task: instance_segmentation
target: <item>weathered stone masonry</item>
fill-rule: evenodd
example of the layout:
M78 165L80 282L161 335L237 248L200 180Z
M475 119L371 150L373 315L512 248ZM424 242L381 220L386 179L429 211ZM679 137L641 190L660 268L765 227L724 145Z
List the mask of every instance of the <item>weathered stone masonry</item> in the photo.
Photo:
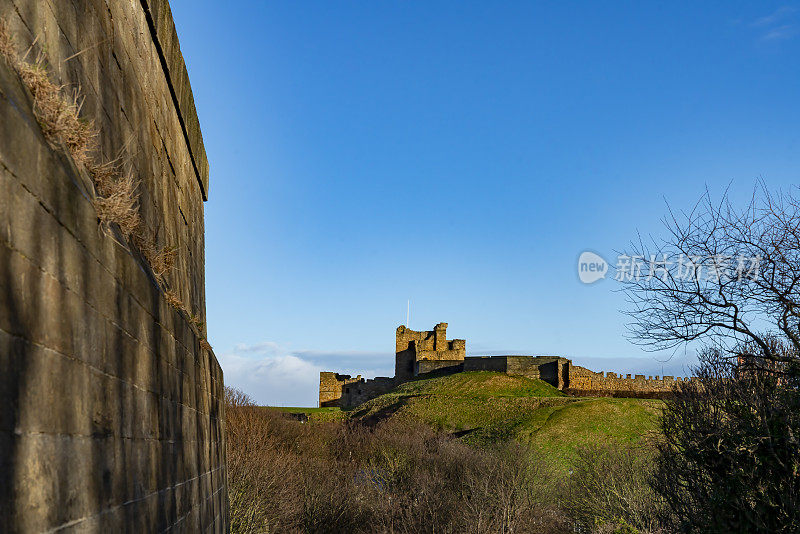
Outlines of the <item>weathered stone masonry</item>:
M439 323L430 331L413 331L401 325L396 329L396 361L395 378L401 380L407 380L420 373L419 364L425 361L428 365L427 369L421 372L428 372L434 368L445 368L464 361L466 350L466 340L446 340L447 323Z
M414 331L400 325L396 332L396 374L394 378L380 377L370 380L329 372L320 372L320 406L352 407L375 397L409 380L432 373L451 373L475 371L491 371L540 379L569 394L582 396L662 397L671 391L681 380L670 376L646 378L642 375L622 377L614 373L597 373L573 364L569 359L556 356L505 355L495 356L466 356L466 340L446 340L447 323L439 323L430 331Z
M658 398L671 391L682 381L692 379L672 376L651 376L626 374L625 376L612 372L595 372L579 366L575 366L570 363L569 370L569 379L565 391L573 395L588 396L649 397Z
M183 314L168 306L148 267L136 253L100 228L91 200L91 182L63 150L53 150L45 141L33 113L31 96L6 64L0 60L0 474L0 532L86 531L91 532L225 532L227 521L227 503L222 372L212 352L200 347L200 339ZM140 213L160 245L177 247L177 264L165 282L205 322L203 201L208 197L208 167L190 86L166 0L1 0L0 11L22 51L36 41L32 55L43 49L55 82L79 90L86 97L81 115L97 123L104 160L119 157L140 181Z

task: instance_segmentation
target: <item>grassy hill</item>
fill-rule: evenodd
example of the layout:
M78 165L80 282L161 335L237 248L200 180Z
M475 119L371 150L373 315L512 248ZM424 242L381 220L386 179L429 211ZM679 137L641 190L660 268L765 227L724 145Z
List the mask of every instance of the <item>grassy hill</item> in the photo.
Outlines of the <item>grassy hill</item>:
M561 464L567 465L578 446L601 443L636 443L656 431L656 418L662 405L661 401L646 399L596 398L569 397L550 385L540 380L489 372L470 372L417 380L403 384L394 390L354 409L350 414L351 418L374 421L389 417L408 417L420 420L439 429L451 432L476 445L511 439L529 443Z
M457 436L466 442L480 446L513 439L533 446L539 453L547 455L555 465L566 469L579 446L597 444L628 444L641 442L657 432L657 417L662 406L661 400L645 399L575 397L568 396L544 381L501 373L481 371L415 379L396 388L349 411L336 408L270 408L292 413L306 413L309 421L323 422L351 419L371 424L391 417L412 418Z

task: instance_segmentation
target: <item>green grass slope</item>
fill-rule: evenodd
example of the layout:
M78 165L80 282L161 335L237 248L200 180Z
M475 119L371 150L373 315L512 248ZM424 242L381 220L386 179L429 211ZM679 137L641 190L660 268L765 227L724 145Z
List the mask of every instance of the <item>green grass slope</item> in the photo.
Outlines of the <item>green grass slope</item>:
M620 398L583 398L569 404L551 407L544 407L534 411L519 427L517 438L535 446L541 454L545 454L558 465L565 467L570 463L579 447L588 445L617 444L624 445L641 443L647 445L649 440L657 435L657 418L663 404L661 400Z
M540 380L489 372L470 372L417 380L403 384L394 390L353 409L350 417L367 421L393 417L407 417L420 420L439 429L455 433L466 441L479 445L511 439L516 439L534 446L566 466L579 446L600 443L635 443L656 432L656 418L662 405L661 401L646 399L592 398L565 396L562 392Z
M392 392L402 395L410 395L415 394L457 396L477 398L496 397L554 397L565 396L562 392L544 381L494 372L479 371L477 372L466 372L427 378L421 378L402 384Z

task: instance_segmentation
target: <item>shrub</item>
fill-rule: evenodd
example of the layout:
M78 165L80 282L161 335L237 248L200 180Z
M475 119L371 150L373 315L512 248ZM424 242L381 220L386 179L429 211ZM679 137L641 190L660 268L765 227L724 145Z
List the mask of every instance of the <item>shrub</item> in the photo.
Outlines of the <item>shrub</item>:
M579 531L603 533L618 532L655 532L661 529L665 502L651 487L654 451L646 445L633 445L617 449L606 445L595 445L580 448L564 492L564 507Z
M663 439L657 463L656 489L664 496L673 514L676 529L689 532L797 532L800 528L800 374L796 365L775 366L773 362L765 368L758 365L741 368L740 363L718 349L709 349L702 356L696 381L685 383L667 404L662 421Z

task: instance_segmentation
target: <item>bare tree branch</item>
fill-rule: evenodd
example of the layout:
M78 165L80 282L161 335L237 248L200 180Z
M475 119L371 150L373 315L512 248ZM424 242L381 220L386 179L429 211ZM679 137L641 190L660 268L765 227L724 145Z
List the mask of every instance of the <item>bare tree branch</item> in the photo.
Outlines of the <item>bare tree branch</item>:
M750 342L759 347L765 357L775 361L785 361L793 356L775 351L769 339L777 335L793 348L792 354L800 352L800 202L796 189L772 194L760 181L744 209L734 208L727 191L718 202L714 202L708 190L689 212L678 213L668 206L668 215L662 220L668 232L666 238L646 243L640 235L624 256L642 260L641 272L636 276L621 278L630 308L627 312L632 319L629 328L630 338L655 350L672 348L700 339L725 349Z

